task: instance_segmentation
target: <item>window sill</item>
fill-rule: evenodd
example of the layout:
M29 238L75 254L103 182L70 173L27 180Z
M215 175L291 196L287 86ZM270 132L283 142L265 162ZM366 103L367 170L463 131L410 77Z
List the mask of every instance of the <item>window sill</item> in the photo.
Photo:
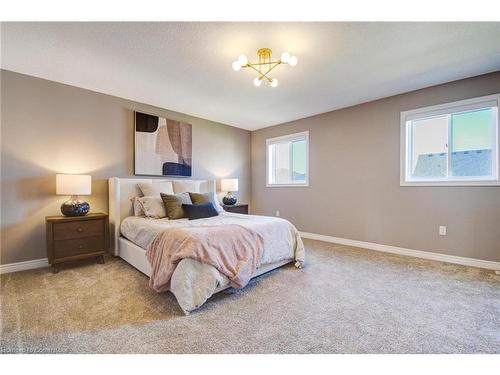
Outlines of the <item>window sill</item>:
M433 187L445 186L449 187L450 186L500 186L500 180L477 180L473 181L400 181L400 187L408 187L425 186L430 187L435 186Z
M266 184L266 187L272 187L270 188L281 187L309 187L309 184L307 183L305 184Z

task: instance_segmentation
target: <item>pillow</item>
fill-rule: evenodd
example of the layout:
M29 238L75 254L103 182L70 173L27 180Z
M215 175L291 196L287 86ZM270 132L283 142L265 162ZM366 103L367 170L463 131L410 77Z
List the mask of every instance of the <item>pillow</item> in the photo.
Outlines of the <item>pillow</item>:
M144 211L144 216L152 218L163 218L167 216L166 212L165 207L161 198L156 196L147 196L138 198L137 199L141 204Z
M159 196L160 193L170 194L174 194L172 182L170 181L165 182L161 181L163 182L143 183L139 183L137 184L143 195L144 196Z
M173 187L175 194L177 194L187 192L194 192L199 193L200 191L200 187L201 181L193 180L174 180L173 183Z
M217 216L218 216L218 212L216 210L214 206L211 202L206 203L190 205L188 204L183 204L182 206L189 220L192 220Z
M187 217L185 211L184 213L183 204L192 204L189 194L190 193L186 193L171 195L160 193L161 199L165 208L166 215L170 220L179 219Z
M216 211L220 213L224 210L218 201L215 192L201 193L194 193L190 192L189 194L192 202L194 204L199 204L211 202L216 210Z
M139 199L139 197L134 197L130 199L132 200L134 216L145 216L145 213L142 204Z

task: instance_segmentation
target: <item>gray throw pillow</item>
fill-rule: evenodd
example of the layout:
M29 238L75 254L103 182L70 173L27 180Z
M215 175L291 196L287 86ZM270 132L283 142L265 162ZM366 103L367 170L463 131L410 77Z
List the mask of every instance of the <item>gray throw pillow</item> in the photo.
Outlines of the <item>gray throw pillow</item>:
M172 195L160 193L162 199L165 207L167 217L171 220L177 219L186 218L187 216L182 206L184 204L193 204L190 198L189 193L185 193L177 194Z

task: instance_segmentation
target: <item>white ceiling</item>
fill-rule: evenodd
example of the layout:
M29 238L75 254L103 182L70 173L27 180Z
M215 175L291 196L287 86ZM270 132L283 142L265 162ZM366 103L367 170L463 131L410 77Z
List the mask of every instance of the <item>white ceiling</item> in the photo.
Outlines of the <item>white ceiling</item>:
M196 23L2 23L1 68L142 102L251 130L265 127L388 96L454 80L500 70L500 23ZM287 66L277 67L275 76L281 84L274 89L265 84L256 89L252 83L254 76L249 70L233 71L230 64L242 52L254 60L257 48L270 47L278 58L283 50L299 56L299 64L294 68Z

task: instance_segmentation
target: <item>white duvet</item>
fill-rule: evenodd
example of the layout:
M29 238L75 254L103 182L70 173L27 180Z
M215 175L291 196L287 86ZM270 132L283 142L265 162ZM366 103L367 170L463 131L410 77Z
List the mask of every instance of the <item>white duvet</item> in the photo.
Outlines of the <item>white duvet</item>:
M142 217L128 217L121 222L120 230L122 235L143 249L147 249L155 237L163 230L169 227L183 227L213 225L236 224L250 228L261 234L264 240L264 252L260 263L261 267L269 264L287 260L296 261L296 266L302 266L305 261L305 250L297 230L291 223L284 219L264 216L246 215L223 212L215 217L190 221L186 219L173 220L163 219L154 219ZM229 285L229 279L211 266L186 257L180 262L172 276L170 290L175 296L182 310L187 314L200 306L213 294Z

